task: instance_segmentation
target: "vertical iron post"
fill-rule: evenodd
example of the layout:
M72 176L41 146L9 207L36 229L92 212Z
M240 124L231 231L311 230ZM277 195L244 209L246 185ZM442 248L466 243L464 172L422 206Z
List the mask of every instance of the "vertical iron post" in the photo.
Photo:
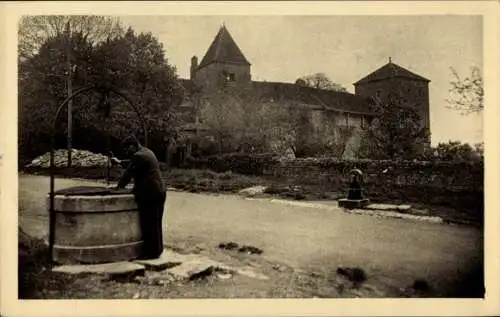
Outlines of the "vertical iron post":
M71 40L70 21L68 21L66 27L66 57L67 70L68 74L67 79L67 97L72 96L72 76L71 53ZM67 111L68 115L67 120L68 129L67 134L67 151L68 149L67 158L67 166L70 167L72 166L72 99L69 99L68 104Z
M54 176L55 172L54 159L54 138L55 130L51 138L50 164L50 182L49 205L49 263L53 263L53 252L55 236L55 222L54 199Z
M61 110L67 105L70 109L72 97L73 98L82 93L92 90L96 90L98 91L104 89L109 92L113 92L126 101L129 106L136 112L143 125L144 131L145 143L147 146L148 138L148 132L146 122L142 115L132 102L128 99L126 95L118 90L110 87L97 86L93 85L94 86L88 86L77 89L75 92L71 91L65 100L57 109L53 117L52 128L51 132L52 132L50 143L51 147L50 152L50 165L49 169L50 179L49 208L49 262L54 264L55 260L53 258L54 253L55 233L56 226L55 209L54 203L55 199L55 163L54 154L56 127L57 119ZM108 183L109 185L110 171L110 157L111 151L108 152ZM71 155L71 150L68 153L68 163L70 163ZM68 139L70 140L71 136L70 129L68 129ZM68 116L71 113L68 108ZM110 104L106 105L110 108ZM69 22L67 26L69 28ZM109 139L109 145L110 143L110 137Z

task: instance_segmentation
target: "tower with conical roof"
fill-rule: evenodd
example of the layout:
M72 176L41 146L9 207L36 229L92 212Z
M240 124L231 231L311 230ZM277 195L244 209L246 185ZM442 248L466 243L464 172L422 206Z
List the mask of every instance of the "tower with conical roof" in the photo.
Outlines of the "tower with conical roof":
M427 131L430 134L429 86L430 80L412 72L392 62L390 57L389 62L358 81L354 83L355 89L355 94L364 97L375 98L383 102L387 102L391 97L396 96L409 101L409 105L413 106L421 118L421 124ZM430 137L426 145L430 146Z
M250 71L251 65L243 54L224 24L222 24L218 32L200 63L198 64L196 56L193 56L191 66L191 80L199 87L204 90L210 90L219 88L228 85L243 85L251 82L251 73Z

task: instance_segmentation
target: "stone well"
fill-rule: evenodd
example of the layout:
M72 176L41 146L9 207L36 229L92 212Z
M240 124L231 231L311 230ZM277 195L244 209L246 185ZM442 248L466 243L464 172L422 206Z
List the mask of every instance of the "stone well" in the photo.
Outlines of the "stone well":
M141 256L142 242L138 209L131 191L127 189L111 189L103 187L89 187L73 187L60 190L54 193L54 213L55 221L54 244L52 257L55 262L64 264L87 263L100 263L131 260Z

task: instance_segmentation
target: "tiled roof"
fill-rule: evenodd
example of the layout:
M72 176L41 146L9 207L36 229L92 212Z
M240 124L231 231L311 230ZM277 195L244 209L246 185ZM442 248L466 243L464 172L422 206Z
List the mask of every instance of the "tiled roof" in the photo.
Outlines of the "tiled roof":
M253 91L254 95L259 97L260 100L273 101L293 101L303 105L307 105L317 109L373 115L374 114L369 107L371 101L369 98L363 97L346 92L340 92L313 88L290 83L252 81L249 88ZM194 93L197 89L192 80L181 79L181 83L188 94Z
M420 81L424 81L428 82L431 81L406 69L396 64L389 62L389 63L376 70L370 74L353 84L355 85L362 84L381 80L396 77L403 78L407 78Z
M340 92L313 88L290 83L262 82L252 82L253 89L267 99L282 100L292 100L302 104L316 106L320 109L345 112L365 114L374 114L369 108L370 99L346 92Z
M220 29L200 63L198 67L199 69L213 62L224 62L237 64L250 65L250 64L241 51L228 31L224 25Z

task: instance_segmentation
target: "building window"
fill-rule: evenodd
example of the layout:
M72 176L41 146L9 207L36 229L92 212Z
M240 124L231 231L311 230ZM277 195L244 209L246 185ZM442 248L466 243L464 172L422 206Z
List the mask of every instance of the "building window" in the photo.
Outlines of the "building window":
M231 81L235 81L235 74L233 73L224 72L223 74L226 81L229 82Z

